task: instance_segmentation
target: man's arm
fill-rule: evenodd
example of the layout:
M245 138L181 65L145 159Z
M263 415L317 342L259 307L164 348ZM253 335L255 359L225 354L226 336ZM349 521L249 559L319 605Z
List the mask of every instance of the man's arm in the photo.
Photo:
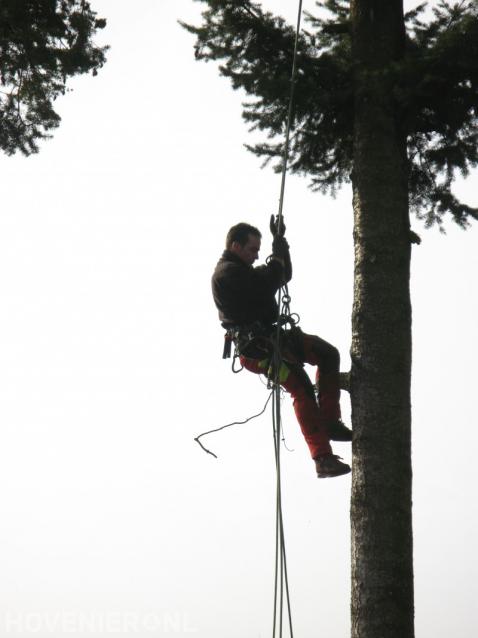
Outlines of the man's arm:
M273 236L272 251L272 259L277 261L282 265L283 273L283 280L280 284L283 285L291 280L292 276L292 266L288 242L284 237L286 229L283 217L278 215L271 215L270 222L270 231Z
M273 240L272 249L272 259L278 261L282 265L283 273L284 283L288 283L292 277L292 266L289 247L287 240L283 236L275 235Z

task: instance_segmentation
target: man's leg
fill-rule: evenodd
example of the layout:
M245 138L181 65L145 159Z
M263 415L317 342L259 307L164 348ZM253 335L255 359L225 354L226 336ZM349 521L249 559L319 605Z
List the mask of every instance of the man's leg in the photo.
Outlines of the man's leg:
M316 373L316 383L318 387L319 410L321 418L325 423L328 434L330 440L347 442L352 440L352 433L341 420L340 399L340 383L339 379L340 357L338 350L334 346L317 336L309 335L298 330L291 332L291 346L296 353L300 361L317 366Z
M329 421L335 421L341 419L340 400L340 388L339 381L340 359L339 351L332 345L319 337L302 333L303 341L302 345L304 358L304 362L316 366L316 381L319 392L319 400L320 412L323 419Z
M292 396L295 414L300 427L313 459L317 459L320 456L331 454L332 452L323 417L316 402L312 383L302 368L282 363L286 368L280 385ZM268 360L263 361L241 357L241 364L248 370L255 373L267 374Z

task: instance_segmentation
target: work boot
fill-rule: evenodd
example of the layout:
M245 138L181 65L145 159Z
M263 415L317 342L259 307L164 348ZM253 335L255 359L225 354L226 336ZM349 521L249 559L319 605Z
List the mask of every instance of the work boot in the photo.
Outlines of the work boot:
M352 431L339 419L326 422L326 429L329 439L335 441L348 442L352 441Z
M340 457L331 453L329 453L324 455L318 456L315 460L317 474L318 478L323 478L334 477L350 473L351 471L350 466L345 463L341 462Z

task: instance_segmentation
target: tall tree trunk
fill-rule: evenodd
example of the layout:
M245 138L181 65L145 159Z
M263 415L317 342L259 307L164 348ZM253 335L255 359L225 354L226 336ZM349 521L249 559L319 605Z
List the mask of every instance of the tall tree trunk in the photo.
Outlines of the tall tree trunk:
M410 246L407 179L406 139L393 98L393 64L402 58L405 42L402 0L350 0L355 58L357 62L353 183L354 207L355 276L353 317L351 393L354 435L351 510L352 538L352 638L414 638L411 490L411 442L410 378L411 370L411 312L409 286Z

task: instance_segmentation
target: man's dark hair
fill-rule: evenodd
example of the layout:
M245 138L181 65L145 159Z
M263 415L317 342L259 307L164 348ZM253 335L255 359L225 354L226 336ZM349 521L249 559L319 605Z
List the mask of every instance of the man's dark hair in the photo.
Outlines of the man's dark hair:
M230 228L227 234L226 241L226 249L230 249L233 243L234 242L238 242L242 247L248 242L249 235L253 235L260 238L262 237L261 232L255 227L249 224L241 222L237 224Z

